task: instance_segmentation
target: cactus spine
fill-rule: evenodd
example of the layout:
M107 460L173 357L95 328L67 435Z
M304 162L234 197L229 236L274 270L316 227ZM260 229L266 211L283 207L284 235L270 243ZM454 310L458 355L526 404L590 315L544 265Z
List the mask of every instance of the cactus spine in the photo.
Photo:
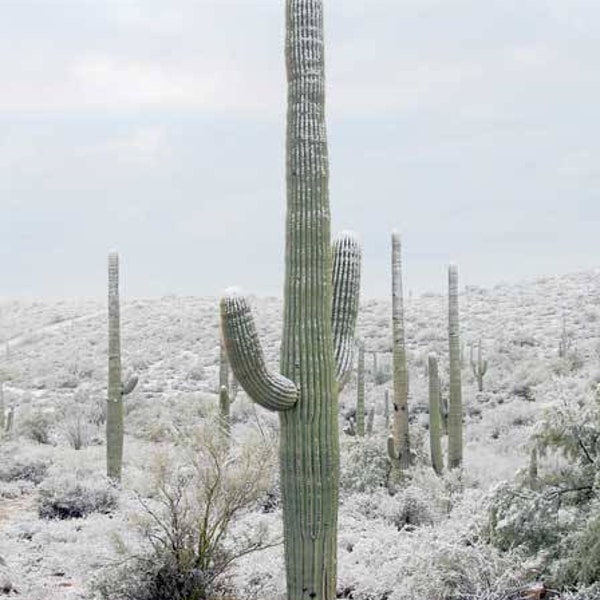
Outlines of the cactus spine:
M273 373L266 368L256 331L246 299L232 291L221 300L222 329L230 364L239 383L252 399L266 408L278 411L280 419L280 465L283 506L284 540L288 600L333 600L336 596L336 562L339 477L338 391L351 370L359 287L360 251L354 237L346 234L335 240L331 257L328 187L329 172L325 120L323 0L286 0L286 48L288 89L287 138L286 142L287 200L283 334L280 365L281 374Z
M487 371L488 365L488 361L483 359L482 346L481 340L479 340L477 346L477 358L475 361L474 352L474 347L471 345L470 352L470 362L473 373L477 381L478 389L479 393L483 391L483 379Z
M430 449L432 465L435 472L439 475L443 472L443 458L441 440L441 422L440 399L440 388L437 357L435 353L430 353L428 357L429 398L429 419Z
M359 343L358 353L357 376L357 394L356 417L356 432L359 437L364 437L365 433L365 375L364 371L365 367L365 353L363 344Z
M463 418L461 380L459 321L458 282L458 270L456 264L451 264L448 269L449 297L449 354L450 372L448 414L448 469L461 467L463 458Z
M107 476L114 481L121 481L123 449L124 420L123 397L133 391L139 379L134 374L124 383L122 377L120 332L119 268L119 261L118 252L109 252L108 261L108 382L107 407L106 434L107 440L106 452L107 458Z
M391 237L392 247L392 325L393 345L392 349L393 373L393 426L392 439L388 443L388 453L392 463L392 483L397 481L401 476L401 472L410 466L410 451L408 409L408 374L405 341L402 280L401 251L401 243L399 233L393 232Z

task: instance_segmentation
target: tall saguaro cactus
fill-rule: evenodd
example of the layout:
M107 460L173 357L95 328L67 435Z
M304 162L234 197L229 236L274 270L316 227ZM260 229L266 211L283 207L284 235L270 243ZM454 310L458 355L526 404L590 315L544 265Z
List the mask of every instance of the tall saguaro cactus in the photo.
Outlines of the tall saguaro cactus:
M120 328L119 273L119 260L118 253L111 251L108 258L108 386L106 432L107 474L109 478L115 481L120 481L122 468L124 425L124 417L123 398L135 388L138 380L136 376L132 376L125 383L122 379Z
M393 373L393 418L392 437L388 441L388 451L392 464L392 480L396 480L401 476L401 472L410 466L410 449L408 411L408 392L409 388L404 325L401 250L400 235L394 231L391 236L392 248L392 327L393 344L392 349Z
M448 269L449 309L449 363L450 369L448 413L448 468L453 469L461 466L463 458L463 416L461 382L460 348L459 329L458 275L458 270L456 264L450 264Z
M428 357L429 398L429 419L430 449L432 465L435 472L439 475L443 472L443 458L441 440L441 422L440 399L440 384L439 380L437 356L435 353L430 353Z
M356 432L358 437L364 437L365 433L365 352L363 343L359 341L358 348L357 377L357 394L356 417Z
M360 251L354 236L345 233L334 241L332 258L328 188L329 173L325 119L323 0L286 0L286 47L288 91L286 158L287 184L286 245L283 327L279 375L267 369L247 300L234 291L221 299L222 330L231 367L240 384L252 399L268 409L278 411L280 419L280 461L288 600L333 600L336 595L336 558L339 479L338 391L351 370L358 302Z

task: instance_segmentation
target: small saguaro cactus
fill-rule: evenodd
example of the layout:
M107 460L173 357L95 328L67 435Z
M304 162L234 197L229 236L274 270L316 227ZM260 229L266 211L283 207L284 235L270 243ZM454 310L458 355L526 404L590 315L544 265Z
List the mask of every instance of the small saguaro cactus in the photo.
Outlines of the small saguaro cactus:
M389 397L389 390L385 388L384 395L384 422L385 430L388 431L390 423Z
M221 430L225 437L229 436L231 429L231 423L230 410L231 398L229 388L229 365L225 348L223 341L221 340L220 345L219 368L219 419Z
M441 428L440 393L440 388L437 357L436 353L430 353L428 357L429 398L429 420L430 448L432 467L439 476L443 470L443 458L441 440Z
M279 374L267 369L247 300L238 293L228 293L221 301L222 330L231 368L242 387L251 398L264 407L278 412L280 420L280 468L283 505L284 543L288 600L332 600L336 599L337 531L339 472L338 393L351 371L358 304L360 252L356 239L348 234L338 237L330 248L329 172L325 116L325 82L323 0L286 0L287 118L286 156L286 233L283 327Z
M477 357L475 358L473 344L470 348L470 362L473 373L476 379L479 393L483 391L483 380L488 368L488 361L483 359L482 343L480 338L477 345Z
M10 434L13 428L14 424L14 418L15 410L14 406L10 406L7 416L6 421L5 429L4 429L7 434Z
M388 454L392 464L392 475L390 481L395 484L401 477L401 473L410 466L410 453L408 401L409 384L405 340L403 304L401 254L401 246L400 235L396 232L392 232L391 238L392 246L392 326L393 396L393 429L391 438L388 442Z
M448 426L448 469L454 469L462 466L463 456L463 416L461 382L459 323L458 282L458 270L456 264L450 264L448 270L449 308L449 379Z
M124 424L124 417L123 398L134 390L138 382L137 376L133 375L125 381L122 380L120 329L119 271L119 258L117 252L110 251L108 259L108 384L106 429L107 443L106 447L107 463L107 474L110 479L118 482L121 478L123 450Z
M6 425L5 420L5 413L4 390L4 382L0 380L0 431L4 431Z
M374 421L375 407L373 403L372 402L368 412L366 426L366 432L368 436L371 436L373 432Z
M358 342L357 380L357 393L356 416L356 432L359 437L364 437L365 433L365 351L363 342Z
M538 456L537 449L535 446L531 448L528 472L529 478L529 483L530 489L535 490L539 489L538 468Z

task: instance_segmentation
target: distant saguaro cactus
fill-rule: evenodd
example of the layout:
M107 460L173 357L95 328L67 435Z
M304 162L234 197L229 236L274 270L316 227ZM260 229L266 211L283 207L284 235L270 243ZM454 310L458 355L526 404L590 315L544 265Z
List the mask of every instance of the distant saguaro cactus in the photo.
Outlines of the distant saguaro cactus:
M401 246L400 235L394 231L391 236L392 248L392 327L393 344L392 349L393 373L393 430L391 438L388 442L388 452L392 465L391 483L396 483L401 477L401 472L410 466L410 449L408 411L408 393L409 389L404 324L402 280Z
M231 400L229 388L229 365L226 350L222 339L220 343L219 368L219 419L221 429L226 438L229 436L231 429L231 423L230 408Z
M448 469L461 468L463 457L463 418L461 380L459 321L458 280L458 270L456 264L451 264L448 269L449 299L449 354L450 372L448 414Z
M479 392L483 392L483 380L488 368L488 361L483 359L482 344L481 340L479 340L477 346L477 356L475 359L473 344L470 348L470 362L472 370L477 382Z
M120 325L119 274L119 254L113 251L109 254L108 261L108 384L106 430L107 443L106 447L107 463L107 476L114 481L121 481L123 449L124 420L123 397L133 391L139 379L134 374L126 382L122 381Z
M14 418L15 410L14 406L11 406L8 411L8 414L6 419L5 432L8 434L10 434L13 428L14 424Z
M267 369L247 300L234 290L221 299L222 330L231 368L246 393L265 408L277 411L280 419L280 467L283 504L284 540L288 600L334 600L336 596L336 563L339 468L338 391L347 378L352 366L355 326L358 308L360 253L357 241L350 233L337 237L331 249L328 186L329 175L325 118L323 0L286 0L286 45L288 93L286 156L287 205L283 329L279 374Z
M372 403L369 409L367 417L366 428L366 432L368 436L371 436L373 432L374 420L375 408L373 403Z
M365 434L365 352L363 343L359 341L358 346L357 377L357 393L356 416L356 435L363 438Z
M4 389L4 382L0 380L0 432L4 430L6 426L5 417L5 412Z
M436 353L430 353L428 357L429 398L429 418L430 448L432 467L439 476L443 470L443 458L441 440L441 421L440 398L440 388L437 357Z

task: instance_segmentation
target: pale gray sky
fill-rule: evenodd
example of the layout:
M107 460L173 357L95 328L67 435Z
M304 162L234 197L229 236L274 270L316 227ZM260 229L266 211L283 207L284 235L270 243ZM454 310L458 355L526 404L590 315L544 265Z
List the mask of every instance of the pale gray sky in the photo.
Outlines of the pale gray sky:
M282 288L284 224L284 123L283 0L0 0L0 256L3 274L0 295L104 295L107 250L114 247L121 253L123 289L128 296L164 294L216 295L228 285L239 285L251 293L280 295ZM595 0L327 0L326 5L328 104L331 164L331 201L334 229L354 229L364 245L364 296L377 296L389 293L389 233L394 227L403 234L406 289L443 291L447 261L458 262L463 283L483 285L600 266L600 225L600 4Z

